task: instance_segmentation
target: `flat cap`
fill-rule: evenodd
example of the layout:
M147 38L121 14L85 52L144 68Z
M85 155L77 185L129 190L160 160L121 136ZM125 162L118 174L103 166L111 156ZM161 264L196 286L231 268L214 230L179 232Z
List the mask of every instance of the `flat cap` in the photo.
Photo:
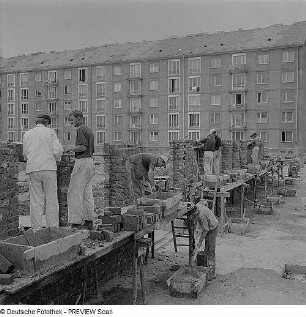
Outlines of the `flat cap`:
M39 114L38 116L37 114L37 119L40 118L44 119L49 121L49 125L51 122L51 117L49 115L45 114Z

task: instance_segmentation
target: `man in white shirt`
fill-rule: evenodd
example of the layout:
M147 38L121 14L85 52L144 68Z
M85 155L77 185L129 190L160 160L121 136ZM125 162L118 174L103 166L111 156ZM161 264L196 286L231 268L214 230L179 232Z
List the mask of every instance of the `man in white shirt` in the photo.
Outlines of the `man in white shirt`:
M27 163L26 168L26 172L29 176L30 182L29 186L30 190L30 213L31 225L33 229L39 229L43 227L42 218L44 211L45 213L47 227L59 227L59 210L57 194L57 166L56 161L60 161L63 152L63 148L59 141L55 132L53 129L47 127L51 122L50 116L43 114L37 116L36 122L36 126L25 133L23 141L23 155Z

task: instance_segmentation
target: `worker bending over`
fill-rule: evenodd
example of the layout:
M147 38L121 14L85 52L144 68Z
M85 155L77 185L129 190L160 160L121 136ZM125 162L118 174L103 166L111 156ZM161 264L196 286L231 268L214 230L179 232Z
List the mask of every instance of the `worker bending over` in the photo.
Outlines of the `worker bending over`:
M153 172L156 167L166 167L168 160L166 155L155 156L157 155L143 153L139 153L129 157L126 163L126 169L128 177L129 187L132 198L134 203L136 203L137 199L144 196L144 195L152 193L155 189L154 177Z

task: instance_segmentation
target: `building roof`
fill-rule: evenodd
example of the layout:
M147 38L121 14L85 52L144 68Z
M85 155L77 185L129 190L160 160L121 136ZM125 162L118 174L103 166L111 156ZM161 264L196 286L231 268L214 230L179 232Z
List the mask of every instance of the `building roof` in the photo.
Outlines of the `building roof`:
M306 21L301 21L288 25L278 24L263 28L225 32L221 31L212 34L204 33L193 34L182 37L175 37L154 41L143 41L135 43L128 42L123 44L109 44L96 47L88 47L76 50L71 50L59 52L52 52L46 53L40 52L8 58L0 58L0 71L8 73L18 71L24 71L44 69L55 69L67 67L79 67L91 65L108 64L146 60L187 57L230 52L235 52L259 49L271 49L279 47L296 46L305 44L306 27Z

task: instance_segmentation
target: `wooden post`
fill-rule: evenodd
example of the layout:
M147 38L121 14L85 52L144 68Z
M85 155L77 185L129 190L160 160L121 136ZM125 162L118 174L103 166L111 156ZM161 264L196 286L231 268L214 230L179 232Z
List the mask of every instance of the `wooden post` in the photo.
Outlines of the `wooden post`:
M241 188L241 204L240 206L241 218L244 218L244 189L245 191L244 186L242 183Z
M137 258L138 254L137 249L137 244L136 239L134 239L133 246L133 272L132 281L133 293L133 297L132 304L134 305L136 304L137 296Z
M143 256L142 254L139 259L140 275L141 286L142 294L142 301L144 305L146 301L145 286L144 271Z
M196 222L195 224L196 216L193 208L191 210L187 212L187 218L189 237L189 266L192 266L192 259L193 253L195 249L195 240L194 236L195 228Z
M221 214L219 222L219 226L218 230L221 235L221 237L223 237L224 231L224 227L226 219L225 204L225 197L222 195L220 198L220 202Z

